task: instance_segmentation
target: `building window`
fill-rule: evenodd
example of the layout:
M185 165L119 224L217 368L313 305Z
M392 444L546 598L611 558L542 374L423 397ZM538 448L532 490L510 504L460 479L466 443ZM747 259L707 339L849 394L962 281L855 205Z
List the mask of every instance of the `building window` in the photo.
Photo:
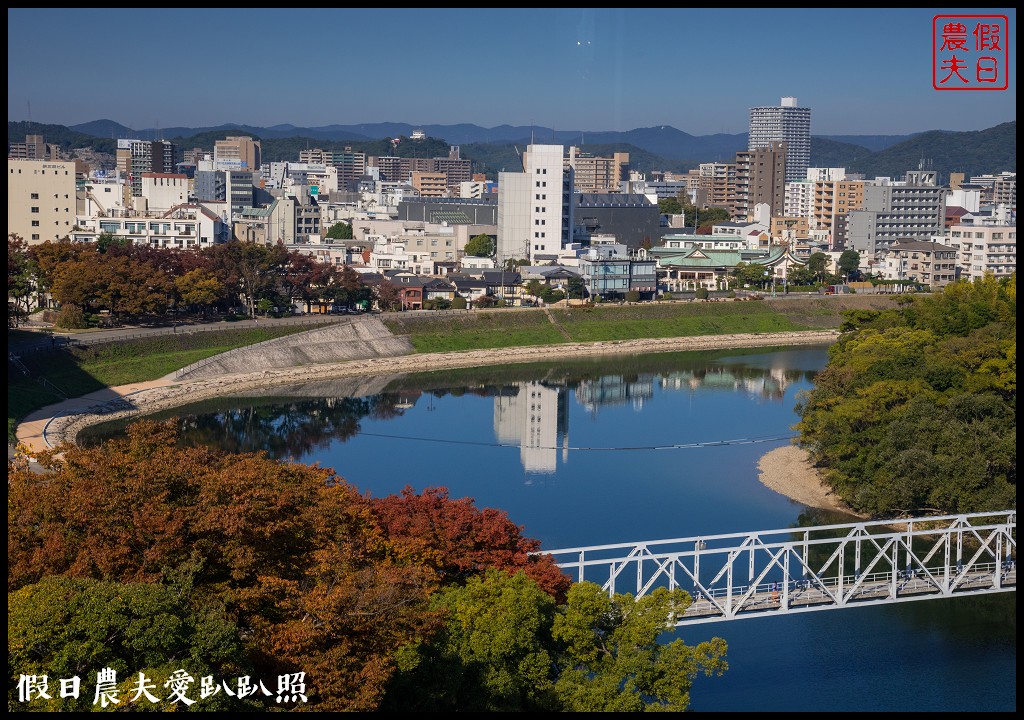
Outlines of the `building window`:
M38 200L39 198L39 194L37 193L32 193L31 195L31 199L34 200Z
M35 206L34 206L32 207L31 208L31 212L34 213L39 213L39 207Z

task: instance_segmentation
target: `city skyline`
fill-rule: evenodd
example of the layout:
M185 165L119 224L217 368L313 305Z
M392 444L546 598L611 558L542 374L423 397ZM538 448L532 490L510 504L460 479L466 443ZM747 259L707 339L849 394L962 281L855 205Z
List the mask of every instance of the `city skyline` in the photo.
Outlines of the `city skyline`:
M232 123L261 127L289 124L305 127L385 122L418 124L531 125L559 130L620 131L667 125L694 135L746 133L750 108L777 104L782 96L794 96L812 110L812 135L906 134L931 130L978 131L1016 119L1015 9L650 9L371 9L161 10L8 8L8 119L71 126L107 118L136 130L178 126L209 127ZM932 19L938 14L1004 14L1008 20L1008 89L976 92L935 90L932 85Z

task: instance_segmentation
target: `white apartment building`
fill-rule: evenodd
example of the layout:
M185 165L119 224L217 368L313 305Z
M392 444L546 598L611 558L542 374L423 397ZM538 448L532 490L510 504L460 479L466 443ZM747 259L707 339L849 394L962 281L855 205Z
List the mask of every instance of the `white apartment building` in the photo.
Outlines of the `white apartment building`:
M125 237L137 245L145 245L156 248L189 249L204 249L226 240L229 234L228 227L216 213L200 205L186 203L162 212L144 212L133 210L112 210L101 215L77 216L75 220L76 228L71 234L72 241L95 242L101 234L108 233L118 237Z
M800 180L786 183L785 190L784 213L786 217L801 217L811 219L812 213L815 184L812 180Z
M837 168L819 168L808 168L806 178L809 182L836 182L846 180L846 169L841 167Z
M77 213L76 178L76 162L8 159L8 234L18 235L30 245L59 240L72 232Z
M975 280L983 278L987 272L998 278L1010 276L1016 269L1016 225L958 225L950 228L946 234L936 238L958 251L961 279Z

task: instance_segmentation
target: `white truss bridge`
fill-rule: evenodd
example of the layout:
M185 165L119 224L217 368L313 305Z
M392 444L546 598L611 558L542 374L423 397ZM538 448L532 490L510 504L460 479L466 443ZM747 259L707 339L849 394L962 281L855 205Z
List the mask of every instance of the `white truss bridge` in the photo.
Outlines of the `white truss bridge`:
M612 596L627 593L638 599L658 587L681 588L691 593L695 601L678 620L677 626L783 614L1016 591L1016 510L975 513L738 533L539 551L552 557L561 569L574 575L574 580L597 583Z

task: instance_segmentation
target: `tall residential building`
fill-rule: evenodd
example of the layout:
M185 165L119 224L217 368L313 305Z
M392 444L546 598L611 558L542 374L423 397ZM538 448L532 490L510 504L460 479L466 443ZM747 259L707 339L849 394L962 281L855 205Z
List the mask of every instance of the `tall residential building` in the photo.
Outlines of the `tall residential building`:
M367 158L366 153L354 151L351 146L346 146L343 151L334 151L333 156L333 164L338 170L338 182L340 187L348 188L350 183L355 183L366 174Z
M771 142L786 142L786 162L785 181L797 181L805 178L809 166L811 137L810 133L811 109L798 107L796 97L782 97L780 107L755 107L750 109L750 120L748 140L748 150L752 150L769 147Z
M311 149L301 150L299 154L299 162L303 163L311 164L334 165L334 155L332 151L326 150L319 148L313 148Z
M458 196L461 183L472 181L472 161L460 158L460 146L451 146L448 157L434 157L432 172L445 174L449 196Z
M946 237L939 239L956 250L961 271L960 277L972 281L982 279L987 272L998 278L1006 277L1016 272L1016 225L956 225L947 230Z
M715 162L713 163L701 163L699 167L700 179L697 195L696 206L702 210L714 207L725 208L732 215L736 199L736 163L727 163Z
M738 222L745 222L752 219L754 207L759 204L768 204L771 217L781 216L784 211L785 195L786 147L784 142L770 142L767 147L752 150L737 152L736 159L735 203L732 212L732 218Z

